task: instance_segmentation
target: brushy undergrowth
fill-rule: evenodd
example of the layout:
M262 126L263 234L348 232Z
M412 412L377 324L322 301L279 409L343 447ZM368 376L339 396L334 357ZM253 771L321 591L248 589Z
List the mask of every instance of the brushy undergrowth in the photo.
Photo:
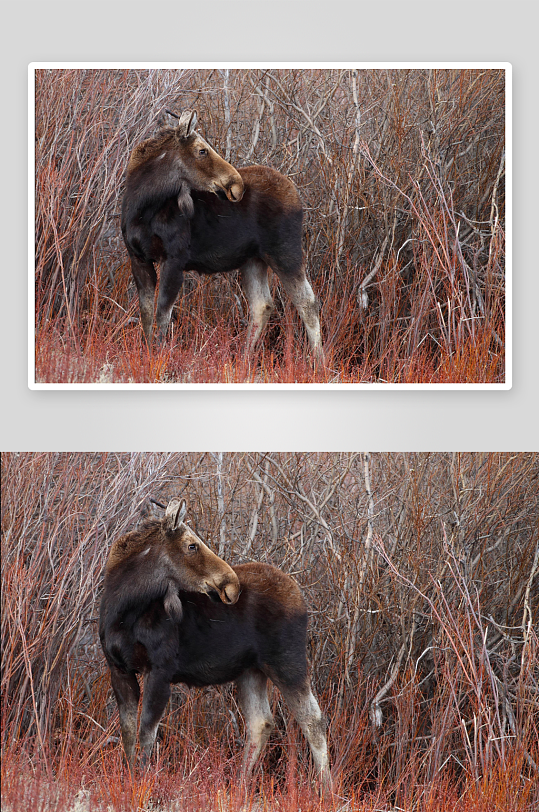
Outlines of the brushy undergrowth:
M277 724L252 789L252 808L285 811L319 809L490 812L532 812L537 796L539 755L538 653L539 509L539 457L535 454L272 454L2 454L2 810L32 812L103 810L239 810L244 802L238 791L243 727L231 685L194 691L177 685L161 726L155 764L132 783L122 764L118 717L96 629L103 564L113 539L135 526L149 496L164 502L178 494L188 501L193 528L224 558L234 564L251 559L271 562L297 577L306 597L310 615L309 650L314 687L329 722L330 756L337 795L320 806L312 781L310 756L301 733L275 690L270 696Z
M263 382L499 383L505 380L505 76L503 70L149 70L56 69L36 71L36 382ZM165 351L150 358L142 345L136 296L120 234L119 215L124 173L131 148L152 133L162 109L197 109L202 131L222 155L238 168L252 163L270 165L293 178L305 205L304 247L308 272L322 307L321 317L328 369L313 372L299 319L273 279L277 307L256 358L248 365L243 360L247 318L246 303L235 275L208 279L188 274L184 294L173 313L174 333Z

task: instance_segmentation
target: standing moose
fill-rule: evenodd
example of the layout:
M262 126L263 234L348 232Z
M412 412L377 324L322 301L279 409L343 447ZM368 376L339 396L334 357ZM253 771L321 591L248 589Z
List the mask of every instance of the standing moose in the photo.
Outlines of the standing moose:
M301 243L303 210L296 188L290 180L271 168L260 166L248 166L238 171L217 154L195 130L197 113L185 111L175 125L164 123L155 136L135 146L129 160L122 209L122 233L130 257L132 273L138 290L142 324L147 343L151 346L157 276L154 263L160 263L160 284L155 319L160 340L166 335L173 306L182 285L184 269L206 274L238 270L250 310L246 351L248 357L274 308L268 282L268 266L276 273L303 320L316 362L324 363L318 314L319 307L305 273Z
M144 687L139 739L144 763L150 756L158 725L170 696L170 684L181 682L193 687L235 682L247 732L242 771L246 782L274 726L267 693L268 678L278 687L307 738L323 789L331 788L324 720L311 690L307 670L306 646L307 610L299 588L292 578L268 564L248 563L232 567L215 555L184 522L186 502L170 501L163 520L150 519L139 529L119 538L111 548L106 567L100 613L100 639L110 669L112 685L118 706L124 751L131 770L134 764L140 690L137 675L143 675Z

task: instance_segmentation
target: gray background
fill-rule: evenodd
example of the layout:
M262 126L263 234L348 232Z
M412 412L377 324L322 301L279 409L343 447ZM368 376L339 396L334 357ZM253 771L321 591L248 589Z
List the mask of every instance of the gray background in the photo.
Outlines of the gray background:
M6 31L2 56L3 109L2 146L2 301L0 325L2 345L1 450L259 450L342 450L367 447L373 450L536 450L539 444L537 421L538 274L536 253L537 129L536 4L525 2L357 2L166 2L16 2L4 16ZM27 386L28 333L27 212L27 65L36 61L160 61L288 61L436 61L511 62L513 68L513 386L511 391L409 390L368 391L306 390L282 391L30 391Z

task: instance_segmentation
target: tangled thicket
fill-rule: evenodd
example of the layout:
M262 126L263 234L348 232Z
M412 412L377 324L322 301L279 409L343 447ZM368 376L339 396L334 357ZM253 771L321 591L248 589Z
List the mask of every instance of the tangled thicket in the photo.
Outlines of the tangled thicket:
M504 377L505 276L504 256L505 80L504 70L299 70L185 70L38 70L36 76L36 329L38 379L45 380L95 380L99 367L90 366L93 353L98 365L123 338L122 352L133 349L131 335L139 326L135 298L119 227L119 203L127 157L135 144L152 133L162 109L197 109L202 130L219 151L236 166L258 163L272 166L294 179L305 205L305 248L308 271L322 304L324 337L334 381L501 381ZM223 323L225 335L244 335L246 324L245 302L234 276L204 282L204 297L199 297L200 279L188 274L180 315L183 350L207 345L207 331ZM264 347L279 360L287 350L279 329L270 330ZM114 363L115 380L134 380L157 371L123 369L120 357ZM58 365L60 351L86 359L86 369ZM222 358L214 370L193 370L191 380L221 379ZM171 368L172 379L183 380L190 355ZM276 319L288 313L288 305L279 298Z

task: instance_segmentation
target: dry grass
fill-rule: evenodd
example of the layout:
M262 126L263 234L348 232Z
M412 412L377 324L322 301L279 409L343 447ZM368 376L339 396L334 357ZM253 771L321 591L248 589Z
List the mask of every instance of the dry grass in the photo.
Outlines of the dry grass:
M311 618L309 647L315 688L328 719L331 759L337 794L329 809L479 812L532 812L537 795L539 752L538 668L539 460L535 454L175 454L3 454L2 462L2 807L11 810L69 812L78 800L92 810L239 810L242 802L236 794L242 725L231 686L195 691L177 687L164 720L156 762L148 773L132 782L122 767L118 717L96 631L101 573L111 541L136 523L138 511L150 495L162 501L175 494L187 498L195 530L232 564L248 559L270 561L296 576L306 594ZM310 780L310 758L301 734L275 691L272 698L277 724L253 790L253 807L289 812L321 808Z
M505 373L504 145L505 109L504 71L498 70L55 70L36 71L36 382L374 382L503 382ZM193 274L173 315L174 335L163 354L151 359L142 345L136 298L119 229L119 208L127 156L135 144L151 133L162 108L197 109L203 131L220 152L235 165L267 164L294 178L307 211L304 244L308 271L322 306L322 322L329 369L313 373L300 322L274 282L277 308L257 357L248 368L242 361L247 319L246 304L235 276L202 280Z

